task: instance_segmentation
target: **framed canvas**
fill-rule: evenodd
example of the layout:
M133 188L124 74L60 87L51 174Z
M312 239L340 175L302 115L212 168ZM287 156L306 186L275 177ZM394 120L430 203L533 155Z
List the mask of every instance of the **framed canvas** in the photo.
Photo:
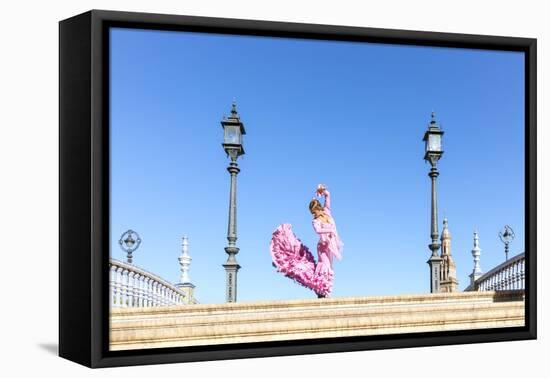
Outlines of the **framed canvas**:
M90 367L148 364L531 339L536 338L536 39L473 35L93 10L60 22L60 158L59 355Z

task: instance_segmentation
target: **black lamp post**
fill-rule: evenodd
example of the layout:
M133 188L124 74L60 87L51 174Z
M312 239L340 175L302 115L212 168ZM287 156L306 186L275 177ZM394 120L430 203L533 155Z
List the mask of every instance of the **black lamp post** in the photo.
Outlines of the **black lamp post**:
M428 175L431 179L431 242L429 246L431 253L430 259L426 262L430 265L430 273L431 277L430 284L430 289L432 293L440 292L440 278L441 264L442 260L438 253L440 246L438 239L438 218L437 205L436 180L439 174L437 167L437 163L443 154L442 145L442 137L444 133L436 122L434 112L432 112L430 124L424 135L423 140L425 143L425 152L424 159L432 165Z
M122 250L127 253L127 263L132 264L133 262L133 254L139 247L141 243L141 240L138 234L134 231L130 229L122 234L119 240L119 244Z
M237 162L237 158L245 153L243 146L243 135L246 134L244 126L237 112L236 103L233 102L230 117L224 117L221 123L224 130L224 141L222 145L227 155L231 160L227 169L231 176L228 224L228 230L227 235L228 245L224 248L229 257L223 266L226 272L226 302L236 302L237 298L237 273L240 267L236 259L236 255L240 249L236 247L237 235L237 211L236 207L237 175L240 171Z
M506 225L505 225L503 229L499 233L499 237L501 241L505 244L505 251L506 261L508 260L509 250L509 244L514 240L515 236L515 234L513 230L510 226Z

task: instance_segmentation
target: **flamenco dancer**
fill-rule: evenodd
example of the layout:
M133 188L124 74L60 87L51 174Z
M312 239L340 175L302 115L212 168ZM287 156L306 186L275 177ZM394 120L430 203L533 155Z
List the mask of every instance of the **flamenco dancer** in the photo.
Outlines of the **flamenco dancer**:
M317 188L316 197L324 197L324 204L314 197L309 204L309 209L313 217L312 225L315 231L319 236L319 241L317 245L318 258L316 263L311 251L294 235L291 224L281 224L273 233L270 248L273 264L277 271L315 292L319 298L330 297L333 284L333 256L341 261L343 244L339 237L331 211L330 193L321 183Z

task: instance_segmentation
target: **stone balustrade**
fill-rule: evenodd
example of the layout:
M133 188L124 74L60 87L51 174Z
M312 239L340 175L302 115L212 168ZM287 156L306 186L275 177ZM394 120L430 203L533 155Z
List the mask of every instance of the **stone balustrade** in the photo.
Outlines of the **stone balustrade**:
M185 293L172 284L153 274L131 264L125 263L111 258L109 262L110 280L110 302L112 308L125 307L137 307L142 308L146 307L169 306L182 305L186 303L185 298Z
M472 291L492 291L515 290L521 290L525 289L525 254L521 253L492 269L480 277L475 282L475 287L470 286L465 290Z

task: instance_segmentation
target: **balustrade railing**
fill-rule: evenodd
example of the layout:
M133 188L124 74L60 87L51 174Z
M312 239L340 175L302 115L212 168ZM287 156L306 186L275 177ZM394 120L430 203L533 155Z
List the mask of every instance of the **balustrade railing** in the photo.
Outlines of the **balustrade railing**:
M470 286L465 290L484 291L520 290L525 289L525 254L521 253L492 269L480 277L475 282L475 287Z
M110 280L110 303L112 307L144 307L165 306L182 305L186 303L185 298L185 294L175 286L159 277L151 273L132 265L111 258L109 262Z

